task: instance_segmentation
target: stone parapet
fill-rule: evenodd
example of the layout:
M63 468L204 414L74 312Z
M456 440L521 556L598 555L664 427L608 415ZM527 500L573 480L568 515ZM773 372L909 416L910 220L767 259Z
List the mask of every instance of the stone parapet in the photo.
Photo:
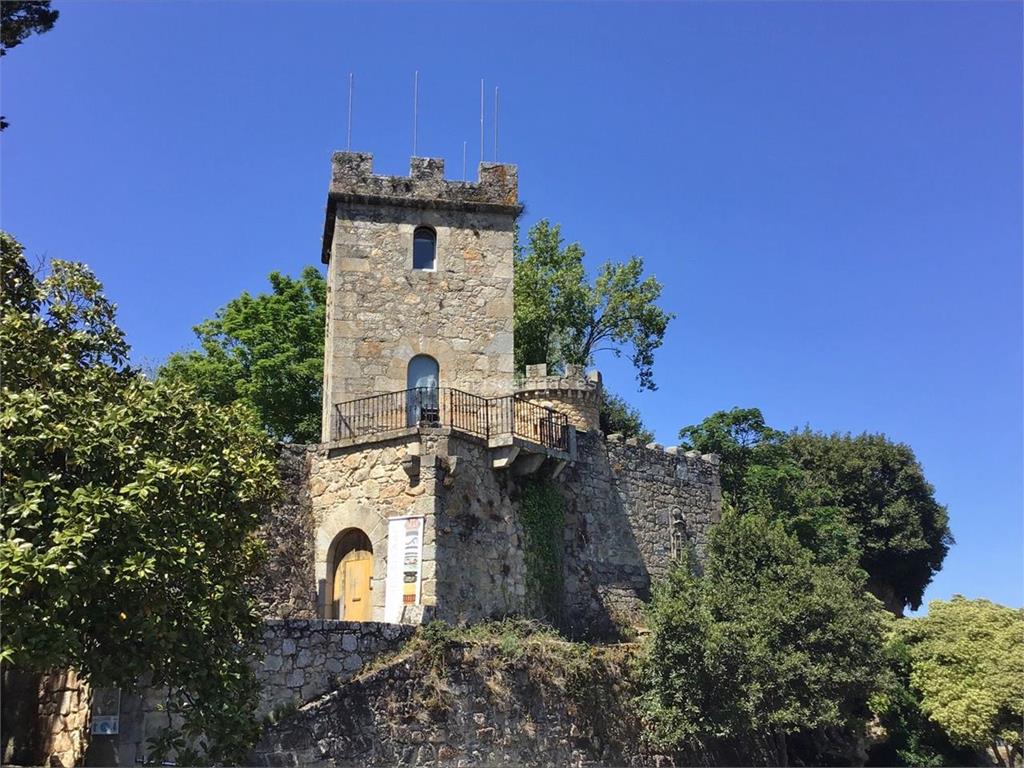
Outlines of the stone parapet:
M409 176L377 175L373 173L373 155L368 153L335 152L332 157L332 177L329 189L322 262L330 262L336 208L338 204L379 205L419 208L442 208L449 211L488 212L516 216L523 210L518 199L518 174L516 165L480 162L477 182L446 180L444 176L444 159L413 157Z
M600 431L600 408L603 389L601 375L595 370L586 375L582 366L567 366L562 374L548 375L546 364L526 365L526 377L516 386L516 393L534 403L565 414L578 431Z

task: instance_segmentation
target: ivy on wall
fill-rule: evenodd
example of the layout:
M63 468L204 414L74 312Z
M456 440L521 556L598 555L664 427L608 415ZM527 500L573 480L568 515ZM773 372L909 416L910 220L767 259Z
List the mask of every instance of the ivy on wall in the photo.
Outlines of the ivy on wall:
M524 557L528 589L544 613L552 620L561 616L564 590L563 563L565 517L565 502L553 483L547 479L532 479L523 484L520 502L520 518L524 533Z

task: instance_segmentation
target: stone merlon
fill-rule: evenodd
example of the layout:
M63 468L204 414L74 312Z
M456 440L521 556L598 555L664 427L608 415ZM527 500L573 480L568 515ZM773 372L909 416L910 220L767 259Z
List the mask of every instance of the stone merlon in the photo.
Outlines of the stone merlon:
M523 209L518 199L518 174L516 165L480 162L477 182L452 181L444 179L444 159L412 157L409 176L374 175L372 153L334 152L332 159L332 177L328 193L321 262L328 263L330 259L337 206L364 205L386 205L453 210L488 212L518 216Z

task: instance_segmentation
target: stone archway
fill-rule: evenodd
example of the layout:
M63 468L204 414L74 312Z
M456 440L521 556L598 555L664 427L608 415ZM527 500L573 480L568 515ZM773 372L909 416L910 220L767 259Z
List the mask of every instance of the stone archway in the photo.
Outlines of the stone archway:
M373 567L373 549L369 536L359 528L348 528L336 536L328 554L329 569L328 573L329 585L326 618L339 619L350 621L370 621L372 617L373 603L372 585Z

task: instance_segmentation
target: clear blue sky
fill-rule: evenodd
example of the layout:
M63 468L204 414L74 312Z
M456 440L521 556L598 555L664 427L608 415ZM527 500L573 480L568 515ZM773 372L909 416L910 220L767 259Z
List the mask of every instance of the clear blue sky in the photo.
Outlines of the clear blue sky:
M729 406L760 406L773 426L881 432L912 445L950 514L957 543L926 597L982 596L1019 607L1024 601L1022 566L1022 5L1010 2L676 3L633 5L347 5L328 3L54 3L62 14L54 30L15 49L3 61L3 111L12 125L2 136L3 226L24 242L30 254L86 261L107 285L140 362L155 363L192 342L191 327L242 290L262 290L267 272L317 265L331 150L345 148L346 74L356 73L354 149L373 152L378 171L405 174L411 152L412 71L420 69L419 154L445 157L451 177L461 177L462 141L478 159L478 78L501 87L500 159L519 164L526 225L547 216L587 249L589 266L638 253L665 284L664 304L678 315L656 362L657 393L637 393L627 366L611 357L598 360L609 385L639 406L661 442L673 444L679 427Z

